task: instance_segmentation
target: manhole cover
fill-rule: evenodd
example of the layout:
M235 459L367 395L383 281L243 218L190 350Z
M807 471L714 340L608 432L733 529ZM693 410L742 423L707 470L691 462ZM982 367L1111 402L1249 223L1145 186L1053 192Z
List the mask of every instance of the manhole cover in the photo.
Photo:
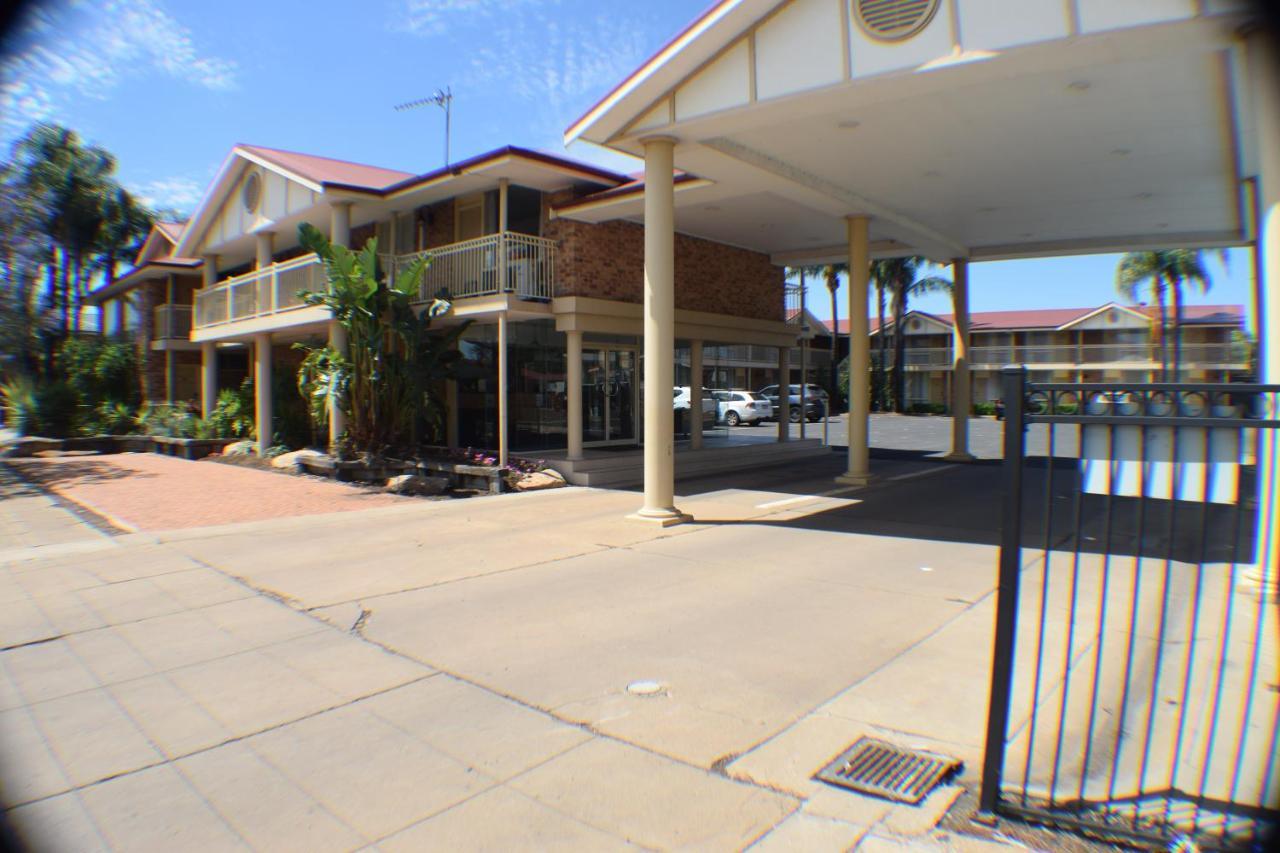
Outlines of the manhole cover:
M864 737L839 755L815 775L815 779L834 785L896 801L915 804L921 802L934 787L954 774L962 767L962 762L949 757L918 750L905 749L883 741Z

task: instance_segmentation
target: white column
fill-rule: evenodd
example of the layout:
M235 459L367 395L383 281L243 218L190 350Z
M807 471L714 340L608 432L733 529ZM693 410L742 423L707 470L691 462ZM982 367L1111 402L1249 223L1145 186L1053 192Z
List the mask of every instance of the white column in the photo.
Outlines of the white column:
M271 337L269 333L257 333L253 339L255 409L257 434L257 453L262 459L272 442L272 382Z
M974 459L968 448L969 420L972 408L971 379L968 355L970 334L968 283L968 261L964 259L954 259L952 264L953 272L953 286L952 291L954 318L953 331L953 363L951 377L952 448L946 459L957 462L968 462Z
M332 202L330 209L330 242L334 244L349 247L350 237L351 202Z
M201 405L202 417L209 417L215 405L218 392L218 369L216 343L209 341L201 343Z
M508 229L508 218L509 204L508 200L509 186L509 180L506 178L500 178L498 182L498 199L499 205L498 230L505 233Z
M498 440L499 466L506 466L508 459L508 368L508 343L507 339L508 325L507 316L505 312L498 314L497 368L498 374Z
M273 232L265 231L255 233L256 244L255 261L255 269L261 269L270 266L273 261L274 247L273 248L274 236Z
M350 220L351 204L346 202L335 202L330 207L330 242L334 245L349 247L350 239ZM346 414L336 399L331 399L329 407L329 443L331 452L347 428ZM344 355L348 354L348 344L346 330L337 320L330 319L328 326L328 343L331 348Z
M566 396L567 452L569 460L581 459L583 454L582 391L582 378L583 358L582 354L583 334L581 330L571 330L566 332Z
M1259 168L1257 187L1258 220L1256 237L1258 288L1262 303L1258 319L1258 340L1267 342L1259 366L1261 383L1280 384L1280 346L1276 343L1280 328L1280 79L1280 55L1275 42L1276 34L1259 28L1248 35L1246 43L1246 60L1251 86L1251 102L1257 134L1255 146ZM1246 585L1274 598L1280 593L1280 493L1280 429L1259 429L1258 436L1257 480L1259 513L1257 522L1256 565L1245 576ZM1269 394L1266 401L1266 418L1273 420L1280 419L1280 394Z
M644 277L644 504L632 518L668 525L688 520L674 505L674 424L670 389L674 387L674 317L675 313L674 250L674 189L673 184L674 140L666 137L644 139L645 167L644 216L645 260Z
M690 430L690 448L694 450L702 449L703 444L703 408L702 385L703 363L703 340L690 340L690 415L692 420Z
M207 288L215 286L217 282L217 271L218 255L214 254L204 254L202 257L203 262L201 271L202 273L202 287Z
M868 429L870 382L870 351L868 319L869 240L868 233L869 219L864 216L849 216L846 220L849 251L848 295L850 387L847 420L848 450L847 470L837 481L851 485L866 485L870 480L868 446Z
M781 345L778 349L778 367L777 371L779 394L778 429L778 442L785 442L789 439L790 419L789 386L790 371L789 366L789 348ZM803 421L803 411L801 417Z
M800 402L802 415L800 420L799 437L802 441L806 438L808 391L808 336L806 330L806 298L807 288L805 280L805 275L802 268L800 275L800 303L798 321L798 325L800 332Z

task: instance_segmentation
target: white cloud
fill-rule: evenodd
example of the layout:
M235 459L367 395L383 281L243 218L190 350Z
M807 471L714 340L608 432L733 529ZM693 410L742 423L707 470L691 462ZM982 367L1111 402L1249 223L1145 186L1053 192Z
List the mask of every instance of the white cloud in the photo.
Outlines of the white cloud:
M503 15L529 3L531 0L405 0L401 13L390 23L393 29L421 35L437 35L445 33L452 24L466 20L473 22L480 18L492 19Z
M128 188L145 204L153 209L173 209L186 212L191 211L203 197L204 186L187 177L169 177L132 185Z
M10 45L10 54L0 62L0 118L7 132L19 131L31 122L59 117L73 96L103 99L127 76L156 73L213 91L235 88L237 67L233 60L200 53L190 31L165 10L159 0L106 0L102 3L73 0L34 8Z

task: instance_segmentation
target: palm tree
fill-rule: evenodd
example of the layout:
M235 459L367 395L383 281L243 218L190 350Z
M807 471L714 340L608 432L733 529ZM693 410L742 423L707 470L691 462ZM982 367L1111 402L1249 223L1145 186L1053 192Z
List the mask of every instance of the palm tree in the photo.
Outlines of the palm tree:
M891 283L886 276L888 270L884 261L873 261L870 270L870 283L876 288L877 310L877 353L876 376L873 385L874 403L876 410L885 411L888 407L887 347L888 343L885 330L886 300Z
M94 248L98 256L96 265L102 274L104 287L109 287L115 282L120 261L124 258L135 256L146 239L155 220L155 215L124 188L117 186L108 189L102 199L102 210L103 218Z
M951 281L945 278L931 275L920 275L933 264L921 255L874 261L872 276L878 280L886 283L892 300L894 339L893 404L895 412L905 412L905 336L902 332L904 319L909 310L910 296L951 290Z
M790 268L790 272L806 277L810 276L823 278L831 298L832 316L830 335L831 360L828 393L829 399L833 404L837 399L837 376L838 350L838 317L837 292L839 284L839 276L848 272L847 262L822 265L810 265Z
M1129 253L1123 256L1117 269L1116 284L1118 292L1128 300L1136 302L1140 290L1146 285L1160 312L1161 379L1168 381L1171 370L1174 381L1179 378L1181 365L1181 322L1184 283L1189 283L1206 293L1211 284L1203 263L1201 251L1190 249L1174 249ZM1173 352L1170 360L1166 331L1172 326ZM1172 305L1172 325L1169 321L1169 301Z

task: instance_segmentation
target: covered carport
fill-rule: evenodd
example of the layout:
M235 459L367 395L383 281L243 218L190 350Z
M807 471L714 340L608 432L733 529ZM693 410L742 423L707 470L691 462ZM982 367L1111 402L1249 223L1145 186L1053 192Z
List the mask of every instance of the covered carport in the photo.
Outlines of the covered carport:
M868 483L867 427L868 403L867 269L869 259L919 254L953 266L956 316L953 411L969 409L967 264L976 261L1180 247L1256 246L1258 339L1280 322L1280 298L1265 299L1280 283L1280 99L1273 50L1243 3L1219 0L1149 0L1120 4L1102 0L724 0L707 11L568 128L565 142L586 141L644 158L645 181L561 208L557 214L590 221L625 218L646 223L645 381L648 388L673 384L673 236L676 231L769 251L779 265L848 260L853 374L846 484ZM670 418L645 418L645 500L638 517L677 522ZM1280 351L1263 346L1260 381L1280 381ZM954 423L951 458L968 459L967 420ZM1275 523L1276 503L1267 496L1262 512ZM1270 456L1259 470L1275 470Z

